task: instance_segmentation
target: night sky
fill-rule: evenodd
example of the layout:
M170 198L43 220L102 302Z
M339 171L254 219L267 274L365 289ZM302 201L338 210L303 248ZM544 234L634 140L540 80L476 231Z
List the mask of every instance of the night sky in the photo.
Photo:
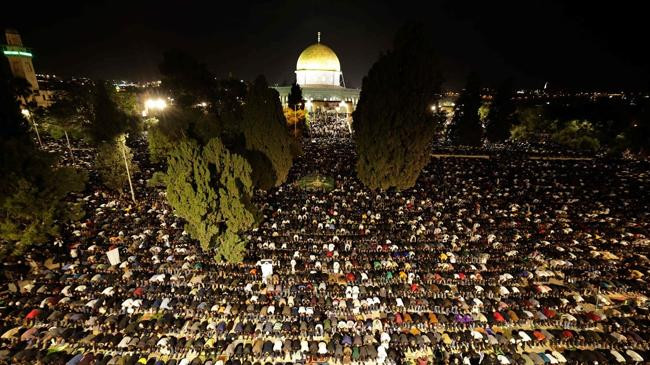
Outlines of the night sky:
M362 78L381 52L389 48L396 29L407 20L421 21L436 40L447 88L456 89L462 86L469 71L477 70L486 86L496 86L504 77L512 76L520 87L540 88L547 80L551 88L618 90L648 90L650 83L650 60L647 49L647 14L641 2L616 1L601 5L587 2L525 1L441 2L308 0L296 1L209 1L117 1L86 1L78 4L66 1L30 2L13 2L13 13L3 4L0 26L17 28L26 45L33 48L37 72L108 79L159 80L158 66L163 51L173 48L185 50L203 62L218 76L231 75L248 80L263 72L271 83L291 83L294 78L295 63L301 50L316 40L316 32L321 30L323 43L333 48L339 57L347 86L360 87Z

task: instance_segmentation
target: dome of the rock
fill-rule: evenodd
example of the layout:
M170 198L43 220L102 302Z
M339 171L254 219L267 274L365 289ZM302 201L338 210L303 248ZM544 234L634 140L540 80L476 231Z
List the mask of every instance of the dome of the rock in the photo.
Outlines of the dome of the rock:
M340 72L341 70L339 59L333 50L324 44L316 43L306 48L300 55L297 62L296 70L299 71L305 70L324 71L333 71Z

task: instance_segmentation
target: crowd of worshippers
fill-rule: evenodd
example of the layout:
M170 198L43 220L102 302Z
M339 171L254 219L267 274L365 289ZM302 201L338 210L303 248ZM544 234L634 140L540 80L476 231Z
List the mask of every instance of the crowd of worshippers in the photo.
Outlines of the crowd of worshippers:
M80 198L88 213L85 219L69 229L52 247L29 249L23 257L3 262L0 298L0 364L495 364L592 364L647 363L650 359L648 211L650 178L647 161L550 161L499 158L493 159L436 158L425 168L415 187L401 192L373 192L363 187L354 174L354 148L349 138L321 136L305 141L304 154L294 164L287 184L264 193L258 191L255 200L264 217L259 227L245 234L250 248L243 264L218 264L184 232L182 222L165 202L164 192L145 186L153 170L140 150L135 151L142 168L134 178L138 204L120 198L96 185ZM312 172L335 178L337 188L328 192L305 192L292 182ZM112 265L106 253L118 248L119 262ZM77 156L78 164L93 158Z
M549 141L532 142L528 141L514 141L510 140L500 143L490 143L486 142L483 146L458 146L452 145L450 141L446 139L438 139L433 144L433 154L440 154L463 155L488 155L498 157L506 157L511 159L516 157L523 158L537 157L590 158L595 155L601 158L607 157L606 151L600 151L596 152L585 150L573 149L563 145Z
M350 137L352 120L351 119L351 114L347 113L334 113L321 112L315 113L310 117L310 124L308 130L310 137L329 138L327 139L336 138L336 139Z

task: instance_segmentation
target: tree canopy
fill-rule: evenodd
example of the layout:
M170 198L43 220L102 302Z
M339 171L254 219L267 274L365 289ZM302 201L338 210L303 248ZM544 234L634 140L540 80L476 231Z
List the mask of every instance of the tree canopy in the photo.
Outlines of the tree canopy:
M20 100L27 109L33 109L36 107L36 103L34 100L34 90L32 90L32 86L26 78L20 77L13 77L9 79L9 83L10 89L13 95Z
M112 94L114 93L105 82L99 81L95 83L92 101L92 111L88 118L87 133L91 141L97 145L103 142L113 142L119 135L128 131L136 129L137 120L131 115L120 109Z
M213 102L216 106L214 111L222 130L222 134L223 138L236 139L236 134L240 133L240 125L243 118L244 102L248 88L246 83L242 80L229 77L218 81L217 99Z
M555 124L549 119L544 108L540 106L534 106L530 107L521 107L517 109L516 114L517 123L511 128L511 138L514 140L525 140L537 142L548 139L553 132L555 132L556 128Z
M359 179L371 189L383 189L394 188L402 190L413 186L422 169L428 162L430 158L429 148L436 130L435 117L431 111L431 107L440 91L442 79L438 70L432 41L424 37L419 25L408 25L401 29L395 37L393 49L380 56L363 80L359 102L353 116L354 138L358 155L357 172Z
M299 139L307 128L308 112L304 109L297 109L295 110L287 107L283 109L283 110L287 125L291 134L292 134L294 138Z
M18 140L2 142L3 163L0 168L2 189L0 191L0 238L8 244L0 249L0 256L10 252L15 254L20 253L25 246L35 244L45 244L62 235L63 226L72 221L80 219L83 215L80 205L65 201L69 193L83 191L87 175L68 167L52 168L53 157L36 150L27 150L18 145ZM14 160L8 164L10 158Z
M97 147L97 154L95 160L95 167L99 173L101 180L106 187L117 192L121 195L125 194L125 188L128 182L128 177L125 165L124 157L125 155L131 175L138 170L138 166L133 161L133 155L129 147L125 143L125 136L120 137L111 142L104 142Z
M223 79L218 79L209 71L205 65L186 53L178 51L169 51L164 54L164 60L159 66L162 76L162 89L175 100L173 108L168 108L164 114L169 115L169 120L173 122L177 118L185 118L178 113L200 112L204 115L192 114L192 118L198 121L190 125L194 132L202 136L210 136L202 142L205 143L216 134L228 148L239 151L244 149L245 143L242 130L242 126L244 103L247 93L247 84L242 80L229 76Z
M598 137L598 131L592 122L584 119L565 120L557 119L550 119L554 116L557 117L557 114L550 114L546 108L539 106L532 107L523 107L516 111L516 115L518 123L511 128L511 138L514 140L534 142L552 142L573 149L595 151L601 147L601 143Z
M512 79L506 79L499 88L491 104L484 123L486 127L486 137L491 142L502 142L509 138L511 128L514 123L515 113L516 109L512 99L513 91Z
M74 133L76 135L81 136L90 119L92 112L93 96L91 88L83 86L70 87L57 93L56 98L50 106L43 110L39 118L51 134L56 133L59 129Z
M174 96L177 105L187 108L203 102L210 102L209 108L212 109L216 107L211 102L216 99L217 85L214 75L207 69L206 65L199 62L191 56L179 50L171 50L163 53L163 60L159 67L162 77L162 83L161 87L168 93Z
M214 120L214 115L205 113L196 109L185 109L172 106L165 113L158 116L148 131L148 147L151 160L155 162L161 162L165 161L167 157L176 145L176 143L184 138L190 138L195 140L201 144L205 144L213 138L221 136L223 128L218 122Z
M29 244L45 244L61 236L63 226L73 220L80 218L82 211L79 206L66 200L69 194L83 190L87 175L71 168L63 167L55 167L55 156L36 148L27 131L27 124L20 112L16 96L9 86L10 79L7 71L3 68L0 72L0 243L0 257L10 253L18 254Z
M478 75L475 73L471 73L468 78L467 84L456 102L454 109L454 115L451 122L449 134L451 142L456 145L476 146L480 146L482 141L483 131L478 111L481 105L480 82Z
M291 143L294 143L287 128L286 121L279 99L277 91L269 87L264 77L260 75L250 87L245 101L242 128L246 143L246 149L261 152L271 164L272 170L260 165L255 174L261 173L274 175L273 181L275 186L282 184L286 179L293 160ZM264 189L270 188L270 186L258 186Z
M633 152L642 154L646 156L650 154L650 100L646 99L639 102L635 111L625 129L621 134L624 139L624 147Z
M289 109L304 109L304 101L302 93L302 89L298 83L294 82L291 87L287 102Z
M584 120L574 120L569 122L561 129L552 134L551 139L557 143L576 150L588 150L595 151L600 148L600 143L596 136L596 132L591 122Z
M240 259L245 246L243 241L234 237L241 232L251 227L255 221L255 211L250 201L252 194L251 166L242 156L230 152L217 137L203 146L191 139L181 140L170 154L167 171L163 179L166 186L168 201L178 215L187 221L186 229L191 236L199 241L204 250L217 250L217 259L222 257L228 260Z

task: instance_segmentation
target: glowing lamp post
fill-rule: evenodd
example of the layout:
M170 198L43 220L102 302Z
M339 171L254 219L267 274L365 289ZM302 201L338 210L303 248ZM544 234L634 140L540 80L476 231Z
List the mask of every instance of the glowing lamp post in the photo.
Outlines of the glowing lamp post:
M32 122L37 138L39 144L42 148L42 143L39 132L37 126L37 125L32 115L28 109L21 109L21 114L28 120Z
M126 135L122 135L119 139L120 144L120 148L122 153L125 165L125 169L127 174L128 181L130 189L132 200L135 203L137 203L136 200L133 187L132 184L131 176L130 172L126 155L126 139L128 135L129 134L124 134Z
M294 136L297 136L297 126L298 122L297 115L297 107L302 106L302 103L297 103L299 104L294 105Z

